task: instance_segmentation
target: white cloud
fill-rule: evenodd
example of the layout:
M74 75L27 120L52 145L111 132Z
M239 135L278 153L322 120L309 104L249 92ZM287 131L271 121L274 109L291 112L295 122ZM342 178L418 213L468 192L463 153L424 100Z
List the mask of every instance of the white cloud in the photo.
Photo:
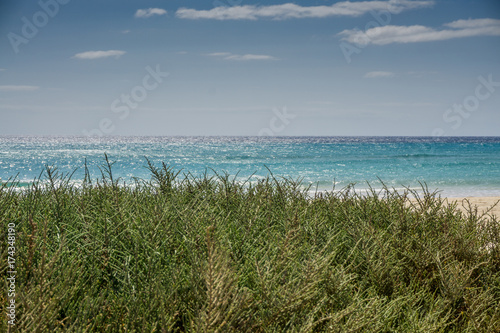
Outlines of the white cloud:
M342 39L352 43L362 45L374 44L377 45L384 45L394 43L410 43L419 42L438 41L459 38L478 36L500 36L500 20L496 19L471 19L467 20L459 20L442 25L448 28L439 29L441 30L419 25L407 26L395 26L391 25L373 28L369 29L364 32L359 30L345 30L338 34L344 38Z
M20 85L0 85L0 91L31 91L38 90L39 88L39 86Z
M231 53L225 52L217 52L213 53L205 54L208 56L214 56L218 57L229 56L231 55Z
M166 15L167 13L167 11L163 9L159 8L149 8L147 9L140 9L136 11L135 16L135 17L140 18L148 18L155 15Z
M388 77L393 77L396 75L392 72L384 71L371 71L373 72L369 72L364 75L365 78L371 78Z
M109 50L107 51L89 51L81 53L76 54L72 57L78 59L84 59L89 60L102 58L109 57L113 57L118 58L127 52L119 50Z
M227 60L236 60L240 61L255 60L276 60L276 58L272 56L266 55L246 54L244 55L231 55L224 58Z
M435 107L442 106L442 103L426 102L382 102L380 103L368 103L364 105L369 106L390 107L397 107L401 108L402 107L421 107L419 108L426 107Z
M217 53L212 53L206 54L207 56L220 57L226 60L244 61L259 60L276 60L278 59L274 57L269 55L247 54L242 55L234 54L227 52L215 52Z
M121 32L122 34L126 34L130 33L131 30L122 30Z
M0 71L5 71L7 69L1 68L0 67Z
M496 19L493 19L488 18L484 19L471 19L465 20L463 19L451 22L443 25L452 28L474 28L488 26L499 26L500 24L500 20Z
M176 13L177 17L185 19L205 19L228 20L244 20L273 19L278 20L296 18L321 18L335 16L360 16L371 11L387 11L393 14L397 14L405 10L434 6L434 1L430 0L391 0L383 1L379 0L377 1L368 1L352 2L348 1L338 2L329 6L302 6L291 3L267 6L258 6L252 5L225 7L225 6L218 7L208 10L200 10L185 8L178 9Z

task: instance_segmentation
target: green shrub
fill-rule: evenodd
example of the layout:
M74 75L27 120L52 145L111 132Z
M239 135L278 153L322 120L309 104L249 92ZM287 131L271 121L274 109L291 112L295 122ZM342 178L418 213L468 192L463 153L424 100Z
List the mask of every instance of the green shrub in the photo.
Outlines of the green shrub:
M189 331L212 332L308 332L313 331L354 332L500 332L500 227L495 217L480 216L474 211L463 214L423 187L423 195L409 190L402 193L390 190L359 195L351 187L335 192L310 194L298 181L269 177L256 183L240 183L227 174L197 177L177 172L163 163L161 169L148 162L152 177L148 180L136 180L133 186L123 186L121 180L113 178L112 165L106 157L101 179L91 180L87 172L82 186L71 185L71 175L62 175L51 167L28 188L21 191L5 183L0 186L0 221L4 231L9 223L16 224L17 316L16 330L33 332L84 331L123 332L178 332ZM1 272L7 278L7 233L2 231L1 254ZM1 301L4 313L8 298L4 291ZM7 331L7 321L2 320L0 330Z

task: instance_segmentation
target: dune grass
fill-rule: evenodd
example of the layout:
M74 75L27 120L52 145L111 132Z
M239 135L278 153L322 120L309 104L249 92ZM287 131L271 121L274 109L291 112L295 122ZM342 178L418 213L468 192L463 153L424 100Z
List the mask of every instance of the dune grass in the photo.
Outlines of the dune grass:
M122 186L121 180L113 178L112 167L106 157L101 178L92 180L87 172L83 186L71 186L69 175L60 175L55 168L47 168L41 178L22 192L4 184L0 186L0 221L4 231L9 223L16 223L17 305L16 330L30 332L322 332L500 332L500 226L495 218L480 215L472 209L465 215L425 189L423 195L408 191L401 193L387 189L364 196L357 195L350 187L336 192L311 195L298 181L269 177L257 183L240 184L226 174L198 177L176 172L167 166L149 165L151 180L136 180L134 186ZM5 278L7 269L7 249L6 232L2 231L0 269ZM1 300L3 314L7 303L6 292L2 292ZM7 321L4 317L0 329L7 332Z

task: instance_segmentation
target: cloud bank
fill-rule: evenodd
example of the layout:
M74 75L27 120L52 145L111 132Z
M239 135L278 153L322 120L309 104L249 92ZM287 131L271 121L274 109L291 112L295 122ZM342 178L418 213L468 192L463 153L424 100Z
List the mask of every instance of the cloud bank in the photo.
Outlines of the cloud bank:
M204 19L227 20L250 20L267 19L280 20L296 18L322 18L334 16L348 16L357 17L372 11L380 11L384 10L396 14L406 10L434 6L434 1L428 0L389 0L387 1L371 1L349 2L351 1L338 2L329 6L302 6L291 3L287 3L279 5L263 6L250 5L226 7L222 6L207 10L199 10L187 8L181 8L176 11L176 17L184 19Z
M88 60L90 60L109 57L113 57L118 58L127 52L119 50L109 50L107 51L89 51L81 53L75 54L72 58Z
M384 45L394 43L410 43L436 41L477 36L500 36L500 20L487 18L485 19L477 19L459 20L444 24L444 28L438 29L428 27L420 25L406 26L397 26L391 25L372 28L365 31L355 30L345 30L337 35L343 36L342 39L354 44L365 45L371 44L380 45Z
M135 16L137 18L148 18L155 15L166 15L167 13L167 11L163 9L159 8L150 8L146 9L140 9L136 11Z
M0 85L0 91L11 91L9 92L18 91L31 91L38 90L39 88L39 86L20 85Z
M208 56L218 57L222 58L226 60L244 61L261 60L276 60L278 59L274 57L269 55L247 54L242 55L234 54L227 52L218 52L214 53L206 54Z

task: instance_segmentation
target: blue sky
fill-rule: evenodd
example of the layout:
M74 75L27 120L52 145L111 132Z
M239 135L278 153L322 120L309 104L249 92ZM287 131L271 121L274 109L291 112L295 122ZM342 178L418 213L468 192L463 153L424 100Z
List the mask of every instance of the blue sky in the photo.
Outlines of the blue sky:
M0 135L377 135L500 135L500 4L497 0L471 1L456 0L304 1L284 1L218 0L212 1L176 0L137 1L111 0L53 0L29 1L3 0L0 8Z

